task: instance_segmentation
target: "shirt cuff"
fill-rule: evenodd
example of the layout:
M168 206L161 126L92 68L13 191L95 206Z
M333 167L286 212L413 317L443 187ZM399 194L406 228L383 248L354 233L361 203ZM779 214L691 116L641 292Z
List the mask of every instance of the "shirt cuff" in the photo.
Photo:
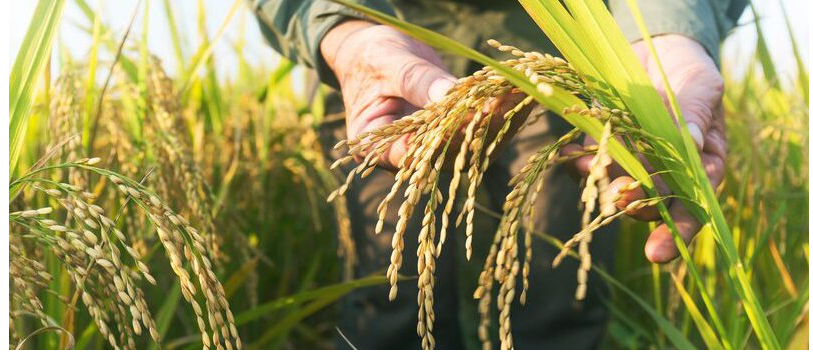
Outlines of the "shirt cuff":
M650 35L654 36L664 34L679 34L690 38L701 44L719 66L719 48L722 37L716 22L713 5L708 0L646 0L637 2ZM623 0L615 0L612 9L615 20L629 42L634 42L643 38L629 8Z
M320 50L320 43L329 30L341 22L349 18L362 19L367 18L360 12L355 11L336 3L330 3L330 5L323 7L317 14L311 14L312 37L308 39L308 49L314 61L314 68L322 82L334 88L339 88L339 84L335 75L325 61ZM394 7L386 0L356 0L357 3L380 12L393 16L396 15Z

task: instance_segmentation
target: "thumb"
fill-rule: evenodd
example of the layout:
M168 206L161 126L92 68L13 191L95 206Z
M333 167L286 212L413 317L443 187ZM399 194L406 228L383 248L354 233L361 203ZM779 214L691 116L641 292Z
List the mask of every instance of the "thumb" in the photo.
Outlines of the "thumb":
M709 130L714 114L713 102L708 101L708 96L704 96L691 92L692 93L677 96L677 101L680 107L686 122L687 129L699 150L702 151L705 144L705 137Z
M435 64L420 58L415 57L405 65L401 66L398 72L396 92L408 102L413 105L419 107L423 107L431 102L436 102L442 99L445 95L456 83L456 79L444 69Z

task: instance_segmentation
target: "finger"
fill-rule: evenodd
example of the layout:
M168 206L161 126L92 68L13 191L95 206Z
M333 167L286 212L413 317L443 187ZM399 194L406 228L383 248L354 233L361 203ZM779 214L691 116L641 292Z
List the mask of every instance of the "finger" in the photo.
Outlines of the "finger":
M591 164L594 156L591 154L575 158L572 162L572 166L578 175L578 176L585 177L589 175L590 171ZM581 145L571 144L564 147L568 149L568 146L578 146L578 150L574 147L569 148L575 153L584 153L585 149L596 148L597 143L595 139L590 136L585 136L583 143Z
M440 101L445 95L456 83L456 78L450 74L444 69L433 63L418 57L413 57L404 64L400 65L394 84L393 90L411 104L419 107L423 107L429 103Z
M610 192L613 198L618 197L615 205L619 210L623 210L633 202L647 197L645 192L637 182L638 186L629 187L636 181L631 177L627 176L623 176L615 179L609 184ZM656 207L652 206L640 209L628 210L625 214L643 221L653 221L659 219L659 214Z
M364 107L364 109L357 113L358 117L351 119L347 119L347 124L348 138L353 139L363 132L370 131L389 124L416 109L411 106L403 99L390 97L378 97ZM410 136L404 136L395 141L387 150L383 152L378 165L389 168L397 167L402 158L407 152ZM366 156L360 155L354 157L358 162Z
M562 158L567 158L564 163L565 171L575 180L579 180L585 176L579 166L576 165L580 157L570 158L575 155L580 155L584 149L582 145L575 143L571 143L573 144L568 144L562 147L559 152L559 156ZM588 162L585 164L589 164L589 160Z
M727 153L726 148L726 144L727 144L724 127L719 124L715 122L705 137L705 143L704 147L703 152L719 156L724 160Z
M660 224L650 235L645 246L645 254L648 260L654 263L665 263L677 257L679 253L672 237L669 227L665 224ZM701 228L701 224L696 220L680 202L675 202L670 209L670 213L681 238L687 245Z
M723 92L723 80L710 58L703 57L696 59L701 62L694 65L675 80L675 97L686 122L688 131L694 140L699 150L703 149L705 142L706 136L716 117L722 119L721 101Z
M575 159L573 163L576 170L581 177L586 177L590 174L590 170L594 155L585 155L587 156L582 156Z

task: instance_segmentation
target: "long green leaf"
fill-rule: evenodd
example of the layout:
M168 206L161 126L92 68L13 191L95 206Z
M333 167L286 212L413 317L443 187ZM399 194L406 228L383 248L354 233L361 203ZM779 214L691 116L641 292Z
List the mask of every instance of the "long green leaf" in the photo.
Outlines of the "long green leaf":
M780 84L775 65L771 57L764 35L761 24L762 18L760 18L753 4L750 7L752 11L757 35L757 55L760 61L763 72L763 74L768 81L769 85L778 89L780 89Z
M342 297L342 293L330 293L315 300L304 307L289 314L276 324L270 327L257 341L253 342L249 345L249 349L267 349L266 345L271 341L286 332L292 327L304 319L332 303Z
M168 0L163 0L164 11L170 31L170 39L171 37L174 52L177 63L178 72L183 72L185 69L185 58L183 53L183 49L181 37L170 1Z
M170 327L174 315L180 300L180 284L176 281L170 290L163 299L163 303L156 317L156 325L161 337L165 337ZM151 342L150 349L158 349L159 347L156 342Z
M672 276L673 284L683 300L684 306L694 322L697 329L709 349L719 350L723 348L714 331L707 321L703 317L694 301L684 287L680 280L673 275Z
M597 266L592 269L609 283L619 289L631 298L642 308L646 311L676 348L681 349L696 349L680 331L665 318L662 316L643 299L621 283L611 276L608 273L598 266Z
M213 52L214 46L224 33L235 13L243 4L243 2L239 0L235 0L226 17L212 40L205 39L201 46L197 49L195 53L191 58L191 62L181 80L181 89L178 91L183 94L190 86L192 79L197 73Z
M783 14L784 22L785 22L789 38L791 43L794 56L797 66L797 74L798 86L802 93L805 100L805 104L809 104L809 75L803 58L794 34L787 11L784 5L784 1L778 1Z
M49 59L53 41L64 7L64 0L40 0L34 12L29 26L11 71L9 81L9 116L10 120L9 135L9 176L12 176L16 168L29 118L35 87Z
M343 295L355 289L383 284L389 282L385 276L372 276L348 282L329 286L310 291L300 293L290 297L282 298L260 305L236 316L235 321L236 325L243 325L261 318L271 313L286 307L299 304L311 300L329 296Z

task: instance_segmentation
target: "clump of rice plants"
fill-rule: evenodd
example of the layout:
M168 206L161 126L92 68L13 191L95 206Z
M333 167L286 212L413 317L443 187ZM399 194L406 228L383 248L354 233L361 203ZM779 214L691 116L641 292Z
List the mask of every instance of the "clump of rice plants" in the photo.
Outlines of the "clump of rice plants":
M437 175L448 161L454 158L454 181L467 166L470 186L476 187L483 169L487 167L490 155L510 129L523 126L512 119L513 114L533 99L544 107L559 114L574 126L574 130L555 143L540 150L511 182L514 189L507 197L501 221L474 295L481 300L481 337L486 348L490 347L486 328L493 283L500 284L497 295L501 348L513 348L510 327L510 305L516 296L516 277L529 275L521 263L533 254L518 254L518 234L532 215L527 204L543 187L537 173L554 160L559 147L583 133L599 141L581 199L584 206L582 230L562 246L561 254L553 262L557 265L571 249L577 248L581 264L577 274L577 298L584 297L587 273L591 268L589 245L594 230L626 213L650 206L656 207L668 228L709 313L711 324L705 323L704 337L710 345L720 336L727 347L727 334L689 252L664 204L667 198L679 202L696 218L707 225L720 252L734 290L742 304L759 343L763 348L779 348L779 342L747 274L729 226L668 84L664 87L672 109L667 109L604 5L598 1L519 1L529 14L570 62L523 51L490 40L492 46L515 55L516 59L498 62L440 35L344 0L333 0L366 14L375 20L392 26L442 50L467 57L486 65L484 69L458 83L440 103L431 103L418 112L347 142L349 156L336 163L341 163L355 157L361 160L360 165L349 173L348 180L374 166L393 140L409 136L411 144L404 157L395 163L398 168L391 196L403 187L406 200L399 208L400 223L412 216L414 206L421 197L429 197L423 216L423 227L418 235L419 310L418 334L423 337L423 348L433 348L432 271L435 257L439 255L448 221L443 219L440 238L435 245L434 212L443 199L436 183ZM618 211L613 203L618 196L609 194L607 170L611 157L636 180L627 189L642 188L648 196ZM502 116L492 116L484 106L514 90L523 91L528 97ZM390 298L397 294L396 275L400 265L403 227L396 227L389 272L392 287ZM634 1L627 1L653 56L658 58ZM672 195L660 195L653 182L656 173L672 191ZM470 192L462 213L471 213L474 201ZM634 154L642 155L654 170L646 170ZM446 194L453 198L458 184L453 182ZM530 241L531 228L526 230L525 243ZM459 152L453 148L460 140L462 144ZM386 210L388 197L378 210ZM335 192L342 195L347 184ZM523 302L527 295L519 293ZM485 133L493 128L491 137Z
M29 187L58 206L63 212L56 213L52 207L11 212L13 252L10 263L37 262L37 250L52 252L66 271L77 288L76 297L80 297L101 333L113 348L135 348L135 337L146 331L155 342L160 342L160 336L139 284L143 281L155 285L156 281L142 258L146 255L133 248L134 241L116 227L116 223L103 208L92 202L99 196L80 185L55 181L41 175L55 169L78 172L87 171L99 175L116 190L121 198L133 203L147 215L157 234L181 286L183 295L194 310L205 347L240 348L240 340L222 285L213 271L209 253L198 231L184 218L173 211L155 194L131 179L94 165L100 162L100 158L85 158L77 161L52 165L34 169L12 182L10 187L23 193ZM30 289L31 285L42 285L42 275L38 281L18 273L14 278L13 292L22 291L11 297L23 301L11 303L34 311L46 326L51 326L41 312L42 307ZM186 268L191 265L191 273Z
M244 67L243 75L232 81L216 81L212 57L203 61L208 76L179 74L177 79L166 74L160 60L150 54L144 36L132 47L125 34L120 42L87 4L84 8L94 28L93 46L100 52L108 47L111 61L82 61L61 51L59 77L35 94L21 143L17 174L12 173L10 191L13 195L11 244L12 292L10 326L11 348L204 348L275 347L291 344L322 347L326 344L290 327L332 331L317 324L334 316L333 310L300 315L295 306L325 307L353 288L381 284L380 278L354 279L355 247L350 232L347 207L341 198L333 208L322 201L339 182L330 171L318 142L321 92L310 106L292 92L291 62L282 62L276 67ZM309 292L340 280L337 256L344 259L344 273L349 283L322 290L318 296L309 297ZM104 75L103 85L89 78ZM271 77L266 81L257 81L255 77Z
M203 346L217 348L239 348L241 343L224 289L213 268L212 258L214 251L210 237L203 235L184 217L177 213L155 193L134 180L104 168L95 167L102 161L99 157L75 159L84 150L78 140L78 129L81 110L77 103L82 96L73 73L68 73L56 87L51 124L66 127L55 131L58 136L66 136L64 143L55 145L45 158L65 158L69 162L34 167L10 183L10 191L14 196L35 192L17 201L32 200L55 206L29 210L12 211L10 219L12 235L11 240L19 259L12 257L11 262L39 261L46 251L53 254L77 289L73 302L66 302L72 314L79 296L102 335L113 348L136 348L135 337L147 331L154 342L159 343L161 339L140 285L145 281L156 286L156 281L143 258L148 255L142 238L126 235L117 224L125 208L136 208L142 212L144 224L151 224L180 284L181 292L194 311ZM13 288L28 293L30 309L41 312L42 306L34 304L29 287L22 276L15 279ZM150 91L165 95L165 100L154 100L156 117L167 113L161 109L172 101L171 93L158 90L159 86L153 86ZM93 201L101 196L121 201L119 210L108 210ZM165 144L171 148L178 148L176 144ZM43 325L51 326L42 316Z

